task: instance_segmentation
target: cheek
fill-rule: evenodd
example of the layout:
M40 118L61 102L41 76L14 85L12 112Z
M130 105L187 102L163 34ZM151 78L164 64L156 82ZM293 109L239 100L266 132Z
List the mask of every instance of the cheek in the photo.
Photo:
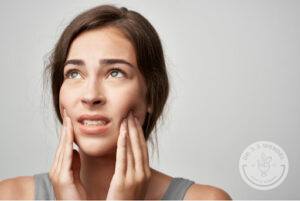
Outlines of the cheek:
M63 115L62 116L63 110L63 108L65 108L67 104L66 101L68 99L64 98L66 97L63 87L64 86L62 86L59 93L59 106L61 114L62 117Z
M126 90L121 91L123 92L116 93L112 96L111 97L112 105L114 105L119 110L118 113L122 115L121 118L126 116L131 109L137 117L138 116L142 117L145 112L145 98L140 88L134 88L136 89Z
M72 104L73 106L72 102L74 99L74 93L63 84L60 90L59 97L59 106L61 114L62 115L64 107L65 109L66 107L66 110L70 113L72 110Z

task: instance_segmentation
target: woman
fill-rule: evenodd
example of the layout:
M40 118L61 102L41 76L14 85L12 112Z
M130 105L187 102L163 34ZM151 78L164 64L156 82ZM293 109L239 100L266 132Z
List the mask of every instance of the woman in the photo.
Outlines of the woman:
M219 188L207 185L197 184L190 180L182 178L175 178L151 168L149 164L147 145L147 141L158 119L161 115L169 93L169 83L161 44L158 34L149 22L137 12L109 5L102 5L81 13L65 29L55 47L45 72L50 72L54 107L58 118L62 125L58 147L49 173L45 173L8 179L1 182L0 187L0 199L101 199L156 199L231 199L227 193ZM78 147L78 153L73 147L73 141Z

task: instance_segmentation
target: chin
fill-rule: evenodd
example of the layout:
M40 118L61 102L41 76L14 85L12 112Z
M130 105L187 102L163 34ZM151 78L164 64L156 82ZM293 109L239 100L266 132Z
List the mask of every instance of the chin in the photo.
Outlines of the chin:
M75 138L80 151L89 156L96 157L100 157L102 156L115 154L116 151L117 139L112 138L106 138L90 137L86 137L80 136Z
M106 157L111 155L112 157L113 155L114 152L110 151L111 152L107 151L106 151L102 149L103 150L91 149L92 148L85 149L81 149L80 147L81 152L85 154L86 156L93 157L104 157L104 156Z

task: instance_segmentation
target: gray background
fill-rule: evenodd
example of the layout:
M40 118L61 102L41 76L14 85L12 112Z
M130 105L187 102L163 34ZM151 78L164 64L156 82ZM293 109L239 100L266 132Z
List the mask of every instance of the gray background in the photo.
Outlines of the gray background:
M1 26L0 39L1 72L0 87L1 92L0 117L1 132L0 139L0 179L24 175L31 175L49 170L58 142L56 131L58 125L55 121L49 99L49 94L45 94L43 100L42 81L42 71L47 54L52 48L63 29L71 19L84 10L103 3L112 3L118 6L126 6L141 13L154 25L161 37L165 52L171 83L171 93L166 111L165 123L161 124L158 137L160 156L159 161L154 155L151 161L153 167L170 175L190 178L198 183L218 186L224 189L235 199L299 199L300 173L299 169L300 161L299 135L300 129L300 56L300 1L222 1L77 1L72 0L58 1L17 1L7 0L0 2L0 22ZM240 176L238 166L240 155L247 146L258 140L268 140L280 145L288 155L290 166L288 175L284 182L274 190L264 191L255 190L247 185Z

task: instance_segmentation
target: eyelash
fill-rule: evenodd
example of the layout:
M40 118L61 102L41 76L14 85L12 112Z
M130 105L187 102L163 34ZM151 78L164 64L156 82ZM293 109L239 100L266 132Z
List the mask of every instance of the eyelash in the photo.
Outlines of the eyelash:
M111 69L110 72L110 73L116 71L118 71L124 74L125 77L127 75L124 71L117 67L115 67ZM69 74L73 73L71 72L76 72L79 70L75 69L70 69L65 73L65 77L68 78Z

